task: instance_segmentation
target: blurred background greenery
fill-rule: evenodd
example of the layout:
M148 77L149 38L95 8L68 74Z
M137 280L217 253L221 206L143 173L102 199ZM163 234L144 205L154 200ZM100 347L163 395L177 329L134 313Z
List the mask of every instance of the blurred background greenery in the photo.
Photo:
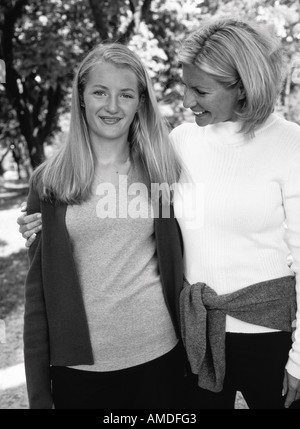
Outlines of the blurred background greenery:
M300 123L300 0L113 0L47 0L0 0L0 58L6 63L6 83L0 85L0 175L4 175L8 158L17 166L19 177L28 177L33 168L40 163L51 149L62 142L68 126L68 115L72 77L75 67L86 52L98 42L111 40L126 43L138 53L150 71L162 111L172 126L189 119L182 106L179 81L179 70L176 59L179 46L186 35L197 28L198 23L213 16L236 15L274 26L284 46L288 64L287 77L277 109L288 119Z

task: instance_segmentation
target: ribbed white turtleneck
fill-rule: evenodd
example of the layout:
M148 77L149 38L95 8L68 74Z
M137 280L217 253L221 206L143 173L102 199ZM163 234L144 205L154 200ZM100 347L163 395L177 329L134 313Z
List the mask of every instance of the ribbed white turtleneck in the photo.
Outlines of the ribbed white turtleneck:
M298 310L300 309L300 128L297 124L287 121L273 113L266 122L256 132L254 138L246 138L238 132L240 125L236 122L227 122L200 127L195 124L183 124L171 131L171 138L184 163L189 177L183 176L175 193L175 212L182 231L185 251L184 259L186 279L191 283L205 282L219 294L226 294L255 283L296 273ZM300 311L298 311L296 338L287 368L291 374L300 378ZM269 329L246 323L228 316L225 330L233 332L255 333L272 331ZM293 259L292 267L288 264L290 253Z

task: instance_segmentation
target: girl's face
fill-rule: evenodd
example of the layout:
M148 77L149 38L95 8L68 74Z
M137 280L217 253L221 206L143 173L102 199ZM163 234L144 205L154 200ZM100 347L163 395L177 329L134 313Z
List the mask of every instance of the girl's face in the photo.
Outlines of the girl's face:
M182 69L182 78L185 88L183 104L185 108L190 108L193 112L195 116L197 125L202 127L211 124L228 121L235 121L235 113L238 109L239 100L243 98L241 91L238 87L228 89L214 79L213 77L196 66L192 65L183 64Z
M129 130L139 105L138 81L133 71L126 67L117 67L109 63L100 63L90 71L83 94L86 118L92 143L96 144L102 141L110 141L127 142Z

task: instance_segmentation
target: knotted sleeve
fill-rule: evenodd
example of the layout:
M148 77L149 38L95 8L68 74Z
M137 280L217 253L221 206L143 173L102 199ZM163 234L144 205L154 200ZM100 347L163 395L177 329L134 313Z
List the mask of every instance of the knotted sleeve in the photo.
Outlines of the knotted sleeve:
M225 350L226 318L227 314L240 320L266 327L289 332L292 332L292 322L295 318L296 308L295 277L291 276L281 278L254 284L229 294L217 295L213 289L203 283L197 283L190 285L186 280L180 296L180 312L182 339L186 350L192 373L198 374L198 385L203 388L215 392L222 391L225 374Z
M193 285L184 282L184 287L181 293L180 300L181 326L183 342L186 350L192 373L198 374L198 385L203 388L216 392L221 391L225 374L225 332L226 314L217 307L218 296L210 287L203 283L197 283Z

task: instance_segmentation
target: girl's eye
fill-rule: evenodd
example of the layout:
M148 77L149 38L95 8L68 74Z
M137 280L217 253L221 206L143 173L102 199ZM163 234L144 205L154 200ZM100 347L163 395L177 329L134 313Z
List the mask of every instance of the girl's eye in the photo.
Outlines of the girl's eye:
M99 90L95 90L97 91L94 91L94 94L101 96L102 96L106 95L104 91Z

